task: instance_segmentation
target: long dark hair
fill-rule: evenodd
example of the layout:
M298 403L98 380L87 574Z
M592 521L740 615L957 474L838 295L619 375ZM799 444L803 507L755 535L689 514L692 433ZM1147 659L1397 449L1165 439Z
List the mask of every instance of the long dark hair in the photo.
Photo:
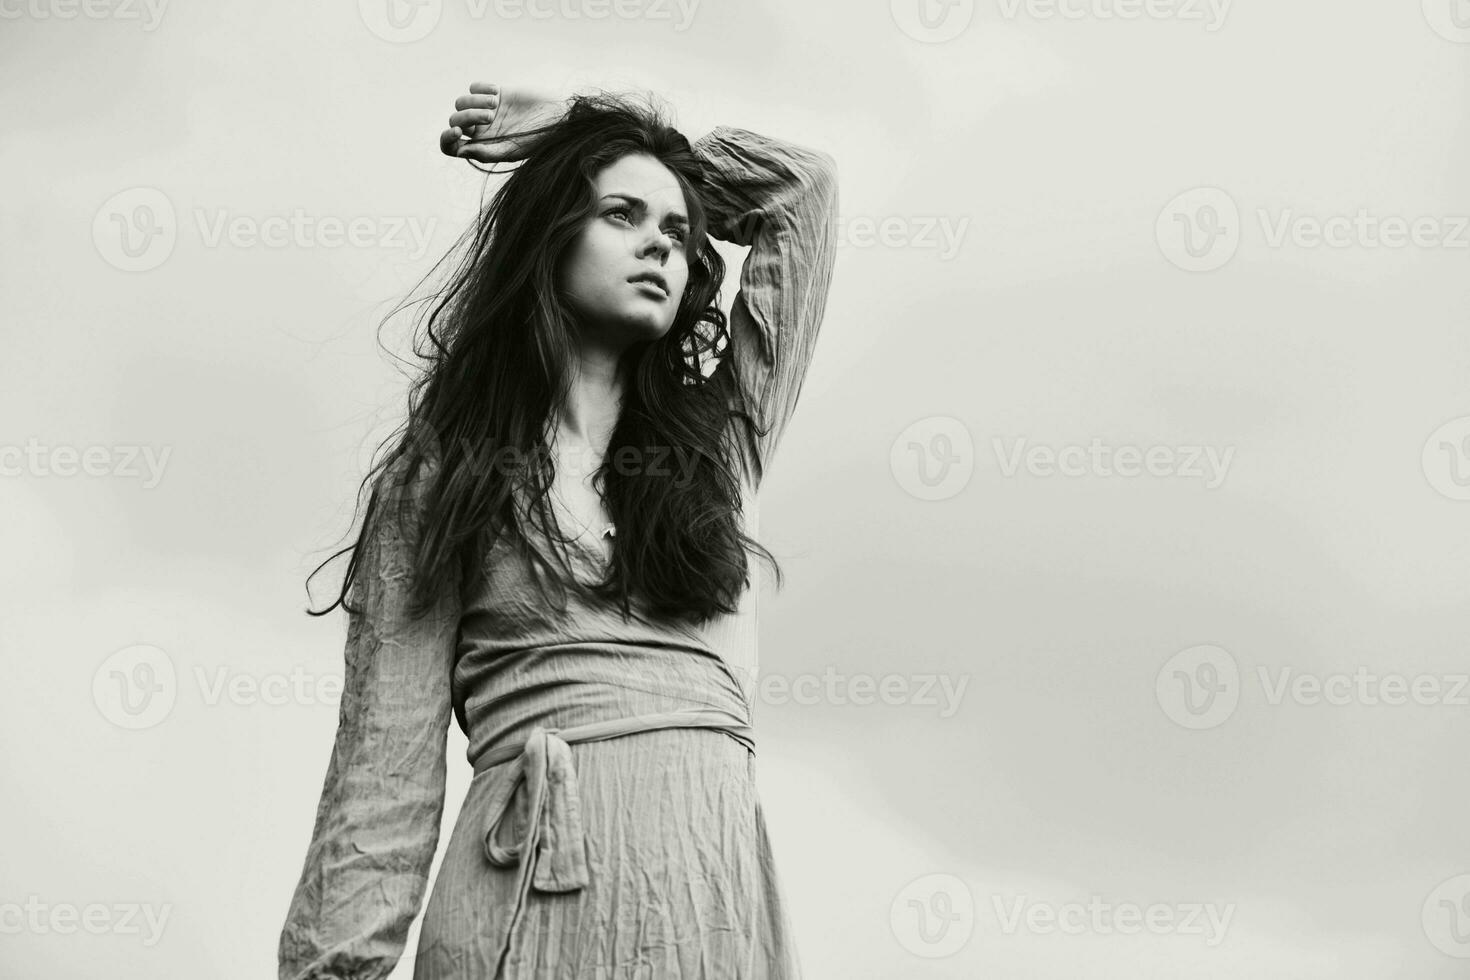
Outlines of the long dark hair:
M413 348L426 365L410 387L407 418L384 443L358 494L373 486L357 543L334 553L313 572L347 551L353 552L337 602L314 615L324 615L340 604L352 614L361 612L348 601L365 547L382 519L414 522L411 614L423 615L449 587L467 587L500 534L508 534L536 580L544 598L549 579L564 603L566 586L618 601L625 618L635 591L655 614L704 621L718 612L733 613L749 583L748 550L770 561L780 586L781 570L773 555L742 530L742 460L733 443L731 422L739 420L746 440L759 430L742 397L735 357L719 356L717 369L705 373L705 358L725 350L730 338L718 301L726 265L709 240L700 191L708 177L686 138L666 122L661 111L618 95L575 95L560 121L537 130L522 159L444 260L468 245ZM650 154L675 174L689 206L688 281L672 326L662 338L628 346L618 363L626 381L621 412L595 479L617 528L612 561L600 582L585 585L572 573L554 512L544 502L555 472L545 426L566 404L576 343L574 315L556 288L557 269L596 207L594 176L628 153ZM556 570L527 532L528 518L553 546Z

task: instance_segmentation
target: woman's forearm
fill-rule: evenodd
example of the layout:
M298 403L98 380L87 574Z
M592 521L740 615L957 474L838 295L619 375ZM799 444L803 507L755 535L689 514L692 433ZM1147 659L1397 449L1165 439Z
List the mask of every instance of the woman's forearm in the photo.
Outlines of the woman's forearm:
M835 159L828 153L734 127L720 125L692 145L708 173L702 196L712 237L749 247L730 315L731 357L735 360L745 405L765 431L744 442L753 483L758 487L793 414L822 323L835 262L838 197Z

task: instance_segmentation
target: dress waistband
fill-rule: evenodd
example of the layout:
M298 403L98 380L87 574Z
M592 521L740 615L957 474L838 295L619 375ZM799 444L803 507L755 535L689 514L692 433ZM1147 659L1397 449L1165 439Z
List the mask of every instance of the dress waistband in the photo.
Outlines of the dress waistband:
M569 743L605 740L642 732L678 728L703 728L723 731L754 753L753 733L746 719L725 710L699 708L642 714L559 729L535 726L524 741L500 746L483 754L473 765L476 775L514 758L515 768L500 777L489 797L483 852L495 867L517 867L519 874L516 908L501 943L495 974L498 978L514 932L520 920L531 887L543 892L568 892L580 890L588 883L585 835L581 820L578 786ZM509 846L498 843L495 838L521 786L528 793L527 824L524 839Z

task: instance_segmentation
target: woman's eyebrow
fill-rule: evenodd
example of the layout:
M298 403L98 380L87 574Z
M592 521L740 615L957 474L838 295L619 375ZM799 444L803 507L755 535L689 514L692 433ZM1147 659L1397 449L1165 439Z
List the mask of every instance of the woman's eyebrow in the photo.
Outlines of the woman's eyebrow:
M619 192L614 192L603 195L603 199L612 198L618 198L628 202L638 209L646 207L647 202L635 196ZM690 224L689 219L682 212L672 211L669 216L673 222L687 228Z

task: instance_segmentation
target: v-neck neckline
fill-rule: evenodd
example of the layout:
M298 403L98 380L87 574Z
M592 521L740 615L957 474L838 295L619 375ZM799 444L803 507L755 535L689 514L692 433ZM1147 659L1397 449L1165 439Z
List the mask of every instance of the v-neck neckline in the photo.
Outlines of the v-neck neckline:
M602 532L589 541L587 536L593 534L592 529L588 527L579 519L553 484L550 489L555 499L553 507L559 506L560 511L579 527L572 539L572 543L580 548L585 553L596 559L599 565L604 565L612 559L606 551L601 543L604 538L616 535L616 525L611 523L605 526ZM607 534L610 528L613 535Z

